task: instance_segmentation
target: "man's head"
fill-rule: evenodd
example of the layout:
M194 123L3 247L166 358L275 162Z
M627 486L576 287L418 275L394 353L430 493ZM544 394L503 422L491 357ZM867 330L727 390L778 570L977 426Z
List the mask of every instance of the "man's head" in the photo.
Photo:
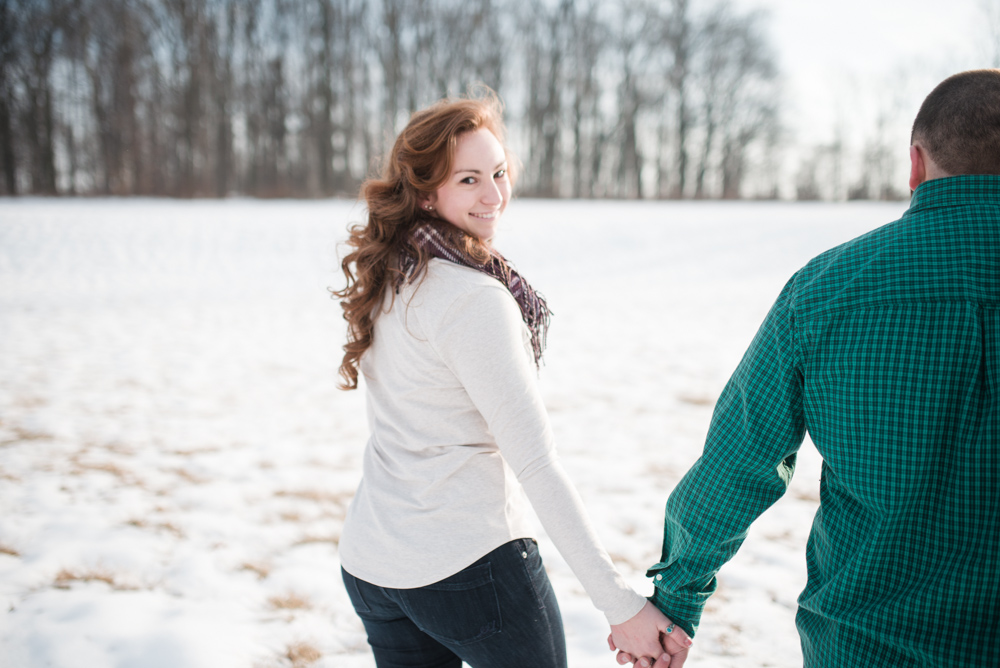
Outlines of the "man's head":
M910 184L911 190L924 181L945 176L968 174L1000 174L1000 69L986 69L963 72L952 76L940 83L925 99L915 119L911 136L911 171Z

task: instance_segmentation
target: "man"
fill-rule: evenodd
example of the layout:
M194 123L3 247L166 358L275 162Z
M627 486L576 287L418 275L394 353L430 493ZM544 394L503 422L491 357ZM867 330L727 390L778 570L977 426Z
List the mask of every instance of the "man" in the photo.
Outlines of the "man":
M751 523L786 491L806 431L823 457L819 507L807 546L808 582L799 599L797 622L806 667L905 666L1000 667L1000 175L1000 69L963 72L946 79L924 101L914 123L910 149L912 202L901 219L817 256L788 281L718 401L702 455L667 500L662 560L647 571L655 583L653 602L679 627L694 636L706 600L716 588L715 572L738 550Z

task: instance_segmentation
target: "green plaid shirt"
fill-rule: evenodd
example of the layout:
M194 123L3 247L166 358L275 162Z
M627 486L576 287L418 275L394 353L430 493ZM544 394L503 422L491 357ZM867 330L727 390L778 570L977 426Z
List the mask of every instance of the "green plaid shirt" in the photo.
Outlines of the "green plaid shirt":
M751 523L786 491L806 431L823 457L820 502L807 547L808 584L800 596L797 617L806 666L954 666L1000 667L1000 288L1000 176L961 176L929 181L918 187L903 218L816 257L788 281L718 401L702 455L668 499L661 561L647 572L654 578L654 603L692 634L696 631L704 604L716 587L715 573L739 549Z

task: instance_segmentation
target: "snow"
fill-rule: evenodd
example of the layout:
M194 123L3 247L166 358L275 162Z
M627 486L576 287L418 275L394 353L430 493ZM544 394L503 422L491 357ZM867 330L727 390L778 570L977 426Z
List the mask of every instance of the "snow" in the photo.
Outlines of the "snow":
M340 285L336 256L347 225L360 219L361 207L347 200L301 202L25 199L0 201L0 606L0 665L7 667L270 668L293 666L368 668L375 665L340 580L337 544L345 511L358 480L366 433L363 394L336 389L343 323L326 288ZM708 203L598 202L514 200L496 244L547 297L555 313L541 383L565 465L589 508L598 531L628 580L643 594L651 590L644 569L658 559L663 505L671 489L698 456L715 399L785 279L812 255L900 216L906 204ZM789 493L757 522L739 555L722 570L689 663L692 667L801 666L801 655L794 625L795 599L805 580L803 548L817 501L819 457L807 443ZM617 666L605 643L607 626L544 534L540 546L562 607L573 668Z

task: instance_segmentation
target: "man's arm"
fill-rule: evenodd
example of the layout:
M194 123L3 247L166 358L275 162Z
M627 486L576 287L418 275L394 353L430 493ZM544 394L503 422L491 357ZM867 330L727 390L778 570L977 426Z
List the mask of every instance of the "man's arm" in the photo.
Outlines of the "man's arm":
M653 603L691 636L695 635L706 600L716 590L715 572L734 555L746 537L750 524L785 492L794 470L795 456L805 434L802 389L802 371L799 342L794 339L794 316L790 302L796 277L792 278L779 296L717 402L703 454L670 495L666 505L663 548L660 562L651 567L646 574L654 579Z

